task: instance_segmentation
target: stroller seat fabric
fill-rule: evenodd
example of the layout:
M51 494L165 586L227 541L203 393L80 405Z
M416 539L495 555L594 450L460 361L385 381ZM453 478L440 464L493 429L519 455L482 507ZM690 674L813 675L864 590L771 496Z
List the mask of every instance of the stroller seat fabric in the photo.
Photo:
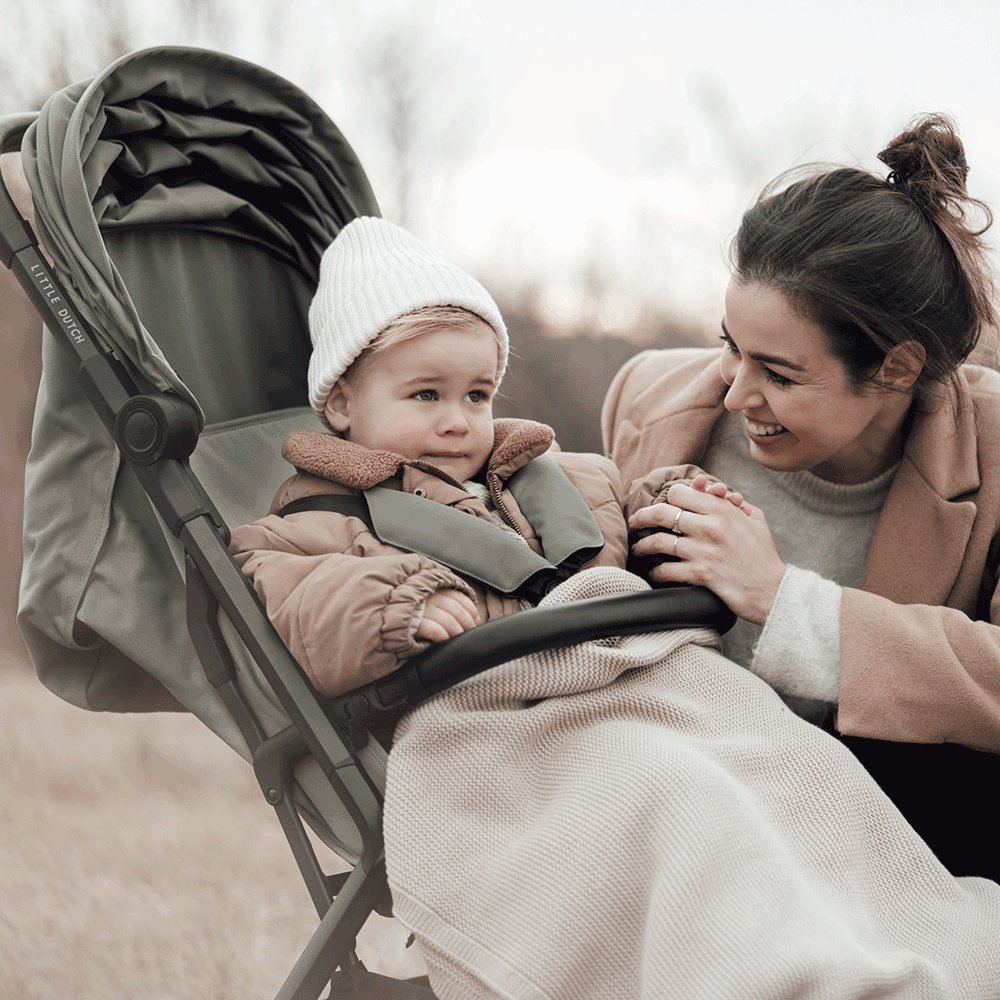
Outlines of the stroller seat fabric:
M32 193L40 239L81 315L147 390L172 393L195 404L203 423L191 468L230 527L257 518L290 468L280 456L280 442L293 429L321 429L307 400L306 375L310 348L306 318L322 252L345 222L359 214L380 214L373 193L350 147L328 117L303 93L262 68L216 53L166 47L126 56L98 78L54 95L24 136L22 157ZM83 394L72 362L52 337L43 341L43 371L26 474L24 553L19 625L41 680L58 695L84 708L115 711L190 710L247 759L245 738L208 680L185 628L184 547L162 522ZM223 615L220 624L232 648L242 685L268 736L285 728L290 721ZM304 800L304 807L329 845L353 862L362 850L352 824L345 819L337 836ZM315 765L304 760L298 771L308 785ZM328 782L320 780L317 797L331 799Z

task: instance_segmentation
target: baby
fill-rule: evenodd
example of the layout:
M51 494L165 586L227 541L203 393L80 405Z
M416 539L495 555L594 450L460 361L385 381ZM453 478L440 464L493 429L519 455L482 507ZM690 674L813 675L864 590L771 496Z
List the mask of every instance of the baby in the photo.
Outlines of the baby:
M416 652L487 620L521 609L520 599L469 579L424 554L382 542L363 519L343 513L311 509L278 515L289 504L319 495L357 496L375 485L453 507L514 535L542 555L544 539L523 509L539 507L507 488L512 476L546 451L590 509L605 545L579 566L624 566L628 545L622 486L613 464L602 456L554 452L552 429L529 420L493 419L493 402L508 362L508 333L496 304L481 284L405 231L379 218L358 218L345 227L325 253L309 319L314 350L309 367L310 402L330 433L297 430L287 437L281 451L297 472L279 488L268 516L233 531L231 550L263 601L271 620L320 693L330 697L390 673Z

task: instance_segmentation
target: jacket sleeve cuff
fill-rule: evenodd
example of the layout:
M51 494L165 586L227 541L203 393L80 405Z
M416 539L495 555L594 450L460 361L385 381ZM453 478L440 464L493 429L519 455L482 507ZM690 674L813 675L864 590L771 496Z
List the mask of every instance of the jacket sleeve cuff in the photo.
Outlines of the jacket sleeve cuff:
M437 564L425 565L420 570L392 589L383 608L380 632L382 649L401 658L406 658L428 647L428 642L416 639L415 633L421 621L427 597L440 590L457 590L466 594L475 601L475 593L465 581L450 570Z
M642 479L631 482L626 502L626 515L628 516L645 507L666 502L666 495L672 485L679 484L690 485L698 475L705 475L711 485L721 482L697 466L689 464L680 466L662 467L653 470Z
M840 614L843 588L811 571L789 566L786 570L755 648L750 670L780 693L836 704L839 696L840 678Z

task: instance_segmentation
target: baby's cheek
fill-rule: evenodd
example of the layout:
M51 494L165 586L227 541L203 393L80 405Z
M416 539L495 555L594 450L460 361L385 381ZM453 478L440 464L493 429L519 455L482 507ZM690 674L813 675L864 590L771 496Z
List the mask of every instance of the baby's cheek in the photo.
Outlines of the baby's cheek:
M477 428L475 436L476 444L476 454L484 463L490 455L493 449L494 439L492 421L491 419L487 425Z

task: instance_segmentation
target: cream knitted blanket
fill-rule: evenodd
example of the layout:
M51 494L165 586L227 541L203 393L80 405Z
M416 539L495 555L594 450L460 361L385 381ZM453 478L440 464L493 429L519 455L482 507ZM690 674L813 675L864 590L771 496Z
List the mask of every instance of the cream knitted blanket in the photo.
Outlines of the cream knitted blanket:
M506 663L416 708L401 723L389 761L385 822L388 871L396 915L415 935L441 1000L588 1000L714 1000L912 998L995 1000L1000 996L1000 886L982 879L952 879L842 744L795 716L763 682L719 654L714 632L687 630L587 644ZM581 573L554 591L545 602L645 589L646 583L622 571L602 569Z

